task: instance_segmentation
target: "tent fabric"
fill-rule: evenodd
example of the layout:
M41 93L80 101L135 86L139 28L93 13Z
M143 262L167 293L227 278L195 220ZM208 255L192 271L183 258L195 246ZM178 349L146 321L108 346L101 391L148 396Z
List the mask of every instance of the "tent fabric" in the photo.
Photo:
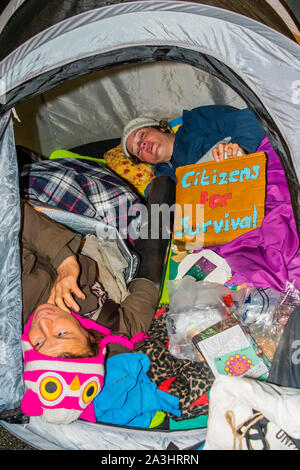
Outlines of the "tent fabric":
M187 449L201 443L205 440L206 433L206 429L199 429L165 432L161 432L156 430L132 429L97 423L89 423L80 419L68 425L55 425L45 422L41 417L32 417L28 425L24 426L13 424L3 423L4 427L21 439L35 446L39 449L48 450L118 450L136 451L151 450L166 450L170 444L176 449Z
M297 45L281 36L274 38L272 30L245 18L216 9L190 4L187 12L183 15L185 4L181 2L139 2L131 4L125 4L94 10L64 21L63 26L59 24L50 28L22 46L1 63L0 75L5 86L5 107L12 106L15 100L43 91L43 81L39 76L49 71L45 79L47 87L56 85L58 80L70 78L66 70L70 64L73 78L76 72L71 66L76 59L110 52L122 48L115 60L124 61L131 56L132 49L124 50L124 46L140 44L164 44L176 46L181 45L183 54L185 49L208 53L230 67L248 86L264 104L269 113L272 109L271 117L282 130L283 137L292 143L296 143L294 124L298 122L297 110L293 105L295 98L295 85L299 76L299 69L296 64L299 59L299 50ZM273 83L273 70L278 70L276 87ZM285 123L280 119L282 107L286 110ZM55 73L49 74L59 63L60 71L56 68ZM117 26L122 17L122 28ZM141 25L137 28L131 28L132 24ZM115 35L111 35L111 30L119 32ZM40 78L33 84L33 79L38 76ZM99 67L108 66L104 61ZM19 87L19 93L11 92ZM235 43L235 54L231 52ZM205 17L205 27L201 19ZM122 116L121 120L126 120L127 116ZM229 27L232 21L235 27ZM288 76L290 83L285 83ZM76 61L78 74L79 65Z
M216 104L219 79L234 91L232 98L239 96L258 116L283 165L291 194L298 230L300 226L299 193L300 165L300 145L298 137L300 129L300 112L298 90L300 82L300 50L295 42L266 26L243 15L195 2L173 1L147 1L117 2L98 8L90 9L91 2L57 2L57 9L53 8L54 3L28 0L20 5L3 30L0 39L0 50L9 53L6 48L2 49L10 29L16 34L16 41L10 44L15 49L0 62L1 141L0 149L2 185L0 239L2 246L0 261L1 279L0 326L1 355L0 364L0 411L15 408L22 394L21 372L22 364L19 341L20 336L21 294L18 242L19 223L17 169L13 127L10 110L28 100L38 98L41 93L50 93L54 87L69 80L83 78L89 73L101 71L112 67L143 62L148 64L159 61L180 62L196 68L214 77L215 92L207 99ZM27 438L31 440L30 434L39 436L39 442L45 441L42 445L67 449L97 448L102 449L165 449L172 440L182 449L193 445L204 435L197 430L193 432L165 433L123 429L100 425L91 426L78 421L67 427L51 426L34 417L26 428ZM148 95L143 99L142 90L131 88L126 98L127 89L122 88L116 74L115 89L117 95L106 103L111 110L99 124L99 139L119 137L117 133L128 120L140 112L139 101L151 111L155 111L151 99L160 86L148 83ZM41 14L35 32L31 29L34 22L29 14L35 10ZM180 97L172 111L181 114L179 107L184 97ZM95 104L106 101L106 95L101 93ZM51 3L52 21L45 16ZM73 9L80 4L88 6L85 11ZM172 66L167 82L172 89ZM137 101L131 102L129 96L137 93ZM16 32L23 33L27 28L28 34L18 38ZM76 103L76 97L68 103L69 109ZM55 23L60 13L62 22ZM117 128L112 125L117 116ZM77 146L87 142L73 142ZM69 120L70 129L76 129ZM91 112L90 121L96 119ZM57 131L59 124L50 130ZM254 2L238 2L244 5ZM165 107L169 103L161 101ZM74 115L78 110L74 107Z
M17 80L23 75L23 82L33 77L35 65L44 71L51 68L51 55L48 56L49 62L43 60L46 43L46 49L57 52L52 56L55 63L61 65L83 56L85 47L85 54L92 55L107 48L114 49L122 38L122 47L134 41L140 41L144 44L150 40L152 44L157 43L162 33L162 40L172 42L179 40L183 43L187 35L183 33L190 30L196 21L196 17L188 15L201 15L207 20L214 17L225 23L230 22L242 26L241 33L245 34L244 28L249 28L252 33L257 33L267 39L271 39L274 31L248 19L216 8L211 8L193 3L175 2L136 2L101 8L85 12L80 15L68 19L51 27L31 39L27 44L22 45L1 64L1 75L6 84L7 91L17 83L12 84L10 79L5 76L6 68L11 69L16 61L18 66L13 77L11 70L10 75ZM222 44L219 43L217 49L222 45L228 44L228 49L232 42L231 34L226 31L226 36L218 38L216 34L221 25L215 21L211 24L205 24L205 38L199 38L200 42L204 43L211 37L214 47L217 40L222 40ZM30 65L27 70L27 78L24 74L25 70L21 68L20 58L24 55L25 49ZM113 18L118 18L122 17L122 28L115 28ZM87 24L93 25L98 34L87 33ZM173 21L172 12L177 13L177 20L182 20L182 26L178 25L177 21ZM149 22L148 28L132 28L131 24L144 25ZM64 41L58 51L55 45L64 35ZM102 25L101 30L97 29L97 21L106 20ZM39 51L40 57L34 60L33 50ZM193 34L193 46L197 46L198 40ZM107 30L119 32L117 34L107 34ZM158 36L156 36L156 30L148 30L156 25ZM284 36L279 36L276 41L285 40ZM168 25L166 29L160 30L163 25ZM251 42L245 49L251 48ZM233 31L232 36L236 35L237 31ZM83 42L78 49L78 42ZM230 59L224 63L231 63ZM144 15L147 14L147 21ZM187 21L191 19L192 23Z
M259 0L246 0L242 1L230 0L201 0L201 3L204 4L219 7L234 12L241 14L260 22L274 29L292 39L294 38L289 29L275 9L265 1Z
M197 68L177 62L162 61L149 64L145 63L118 66L110 70L103 70L64 83L55 88L16 106L17 114L21 122L15 122L15 136L17 144L30 148L47 157L56 149L73 149L79 146L78 153L95 157L103 155L99 153L99 146L91 143L121 136L124 124L133 110L138 109L140 114L147 113L150 106L158 118L177 117L184 107L191 108L198 104L209 104L213 102L230 105L239 108L246 106L244 100L219 79ZM89 62L95 62L94 57ZM127 90L122 94L120 90ZM111 145L107 150L115 146Z
M19 197L16 189L18 185L18 178L12 121L9 119L10 113L4 115L0 121L0 147L1 159L0 163L1 185L0 190L1 198L0 249L0 351L0 412L9 409L13 409L17 407L24 392L22 377L22 355L20 343L22 302L21 301L21 281L18 275L20 271L19 246L18 232L20 227L19 206Z
M299 0L281 0L281 2L283 6L288 12L295 23L299 31L300 27L300 5L298 1Z
M293 34L299 44L300 25L299 21L300 15L299 2L298 5L298 13L297 10L297 6L295 5L293 0L289 1L283 0L266 0L271 6L275 10L285 23Z
M1 60L12 51L29 39L52 25L83 12L98 8L107 5L106 0L74 0L70 1L52 0L50 2L35 0L12 0L8 5L6 14L2 25L0 21L0 31L4 30L0 42L0 58ZM202 0L197 3L218 7L241 14L260 22L274 29L292 39L294 38L289 29L276 12L265 0L230 0ZM108 3L112 4L120 2L115 0ZM135 0L127 0L127 3L137 1ZM27 27L23 27L25 20Z

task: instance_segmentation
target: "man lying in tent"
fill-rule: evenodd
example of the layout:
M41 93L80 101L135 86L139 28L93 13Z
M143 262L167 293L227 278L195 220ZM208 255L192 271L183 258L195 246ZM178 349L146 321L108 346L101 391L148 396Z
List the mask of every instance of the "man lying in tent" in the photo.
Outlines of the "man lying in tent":
M80 237L66 227L37 211L27 202L21 201L22 226L20 236L22 263L23 315L24 331L21 338L24 360L24 380L27 390L22 401L22 411L28 415L43 415L46 420L57 423L68 423L79 417L95 422L95 415L88 406L103 386L104 358L115 361L110 366L110 374L124 375L137 386L131 389L134 394L147 391L147 408L151 397L156 408L162 398L161 409L183 419L197 416L207 411L208 401L205 397L214 379L206 363L176 360L166 348L167 335L162 312L156 314L157 319L152 322L158 304L158 290L154 282L145 278L135 278L128 286L129 294L119 305L107 300L97 317L98 301L97 290L92 287L97 281L97 268L94 260L79 253ZM132 419L144 417L142 427L148 427L149 413L143 415L144 409L133 409L126 399L128 390L121 397L126 401L120 406L120 388L108 383L105 391L105 410L109 415L108 422L125 425L127 421L120 421L123 412ZM91 374L96 378L91 388L78 403L66 403L70 393L75 401L76 392L83 391L83 383L90 384ZM147 340L144 333L148 332L150 324L153 331ZM70 385L70 391L62 393L62 385L66 388ZM121 410L116 408L116 403L112 401L116 397ZM133 351L140 352L139 354L125 354ZM134 400L135 405L145 401ZM104 421L102 408L100 421ZM199 394L203 399L198 403ZM134 375L137 368L139 376ZM85 412L85 405L90 413ZM61 378L62 370L65 376ZM191 408L191 402L196 404Z
M70 423L79 417L92 422L96 421L94 401L103 387L105 370L104 363L107 356L113 356L132 351L141 344L153 318L158 300L158 289L152 281L147 279L135 279L130 283L128 295L119 305L108 301L103 304L98 317L98 297L97 266L94 260L79 253L81 238L66 227L37 212L29 203L21 201L22 224L20 241L22 262L23 319L24 331L21 338L24 361L24 382L27 389L22 400L21 409L28 416L42 415L45 420L54 423ZM83 315L93 313L93 319Z
M134 279L129 286L128 295L121 304L121 309L112 299L107 299L99 312L99 287L96 261L80 253L81 237L77 235L66 227L54 221L45 215L36 211L29 203L21 201L22 221L21 238L23 322L25 324L32 312L36 312L31 332L29 336L34 346L43 354L57 356L63 354L74 355L90 354L92 353L82 349L83 344L87 345L85 335L69 335L64 333L65 327L60 333L54 327L53 334L50 325L46 325L53 315L60 317L63 323L71 319L70 310L84 315L88 314L98 321L97 314L102 325L120 334L125 334L132 337L138 333L147 331L154 315L158 300L158 290L154 283L147 279ZM112 345L111 351L118 350L117 346Z
M174 179L176 168L187 165L194 164L211 154L216 161L222 161L226 152L228 157L246 153L254 153L265 135L261 126L253 113L247 108L241 110L225 105L199 106L191 111L184 110L181 118L176 121L176 125L181 125L176 133L171 132L166 124L151 117L139 117L129 122L124 128L122 140L123 149L127 156L134 156L140 161L155 164L155 176L168 175Z

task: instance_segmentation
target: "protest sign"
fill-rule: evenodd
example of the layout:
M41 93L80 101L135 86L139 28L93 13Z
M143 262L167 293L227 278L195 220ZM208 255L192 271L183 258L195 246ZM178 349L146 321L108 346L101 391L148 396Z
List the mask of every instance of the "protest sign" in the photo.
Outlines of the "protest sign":
M264 217L266 182L266 155L261 152L223 160L223 162L207 162L177 168L176 206L173 238L179 249L195 249L200 247L224 244L260 226Z

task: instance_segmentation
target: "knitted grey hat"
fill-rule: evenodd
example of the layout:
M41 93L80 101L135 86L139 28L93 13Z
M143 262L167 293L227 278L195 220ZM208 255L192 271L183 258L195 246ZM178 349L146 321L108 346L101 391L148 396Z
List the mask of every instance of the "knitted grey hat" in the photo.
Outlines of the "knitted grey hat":
M128 138L131 133L137 129L144 127L150 127L157 126L159 125L159 121L152 117L147 117L143 116L145 117L138 117L132 120L124 127L123 134L121 142L124 152L127 156L131 156L130 155L127 149L126 144Z

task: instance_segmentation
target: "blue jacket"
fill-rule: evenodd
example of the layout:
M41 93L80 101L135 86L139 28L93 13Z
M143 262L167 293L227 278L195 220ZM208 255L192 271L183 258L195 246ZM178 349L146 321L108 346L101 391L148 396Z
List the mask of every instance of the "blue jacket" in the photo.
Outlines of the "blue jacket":
M254 153L265 135L264 131L254 114L247 108L240 110L231 106L223 105L211 105L209 106L202 106L189 111L183 111L182 120L182 124L177 133L175 138L173 154L170 163L161 163L154 166L155 176L168 175L176 181L175 172L178 167L197 163L199 159L217 143L227 137L231 137L230 142L237 143L246 153Z
M142 353L123 353L110 357L106 362L106 374L103 388L94 400L94 405L96 420L101 422L145 428L149 428L152 420L157 411L162 411L173 414L178 417L181 416L178 398L170 394L158 389L156 384L150 380L147 374L150 364L150 360L148 356Z

